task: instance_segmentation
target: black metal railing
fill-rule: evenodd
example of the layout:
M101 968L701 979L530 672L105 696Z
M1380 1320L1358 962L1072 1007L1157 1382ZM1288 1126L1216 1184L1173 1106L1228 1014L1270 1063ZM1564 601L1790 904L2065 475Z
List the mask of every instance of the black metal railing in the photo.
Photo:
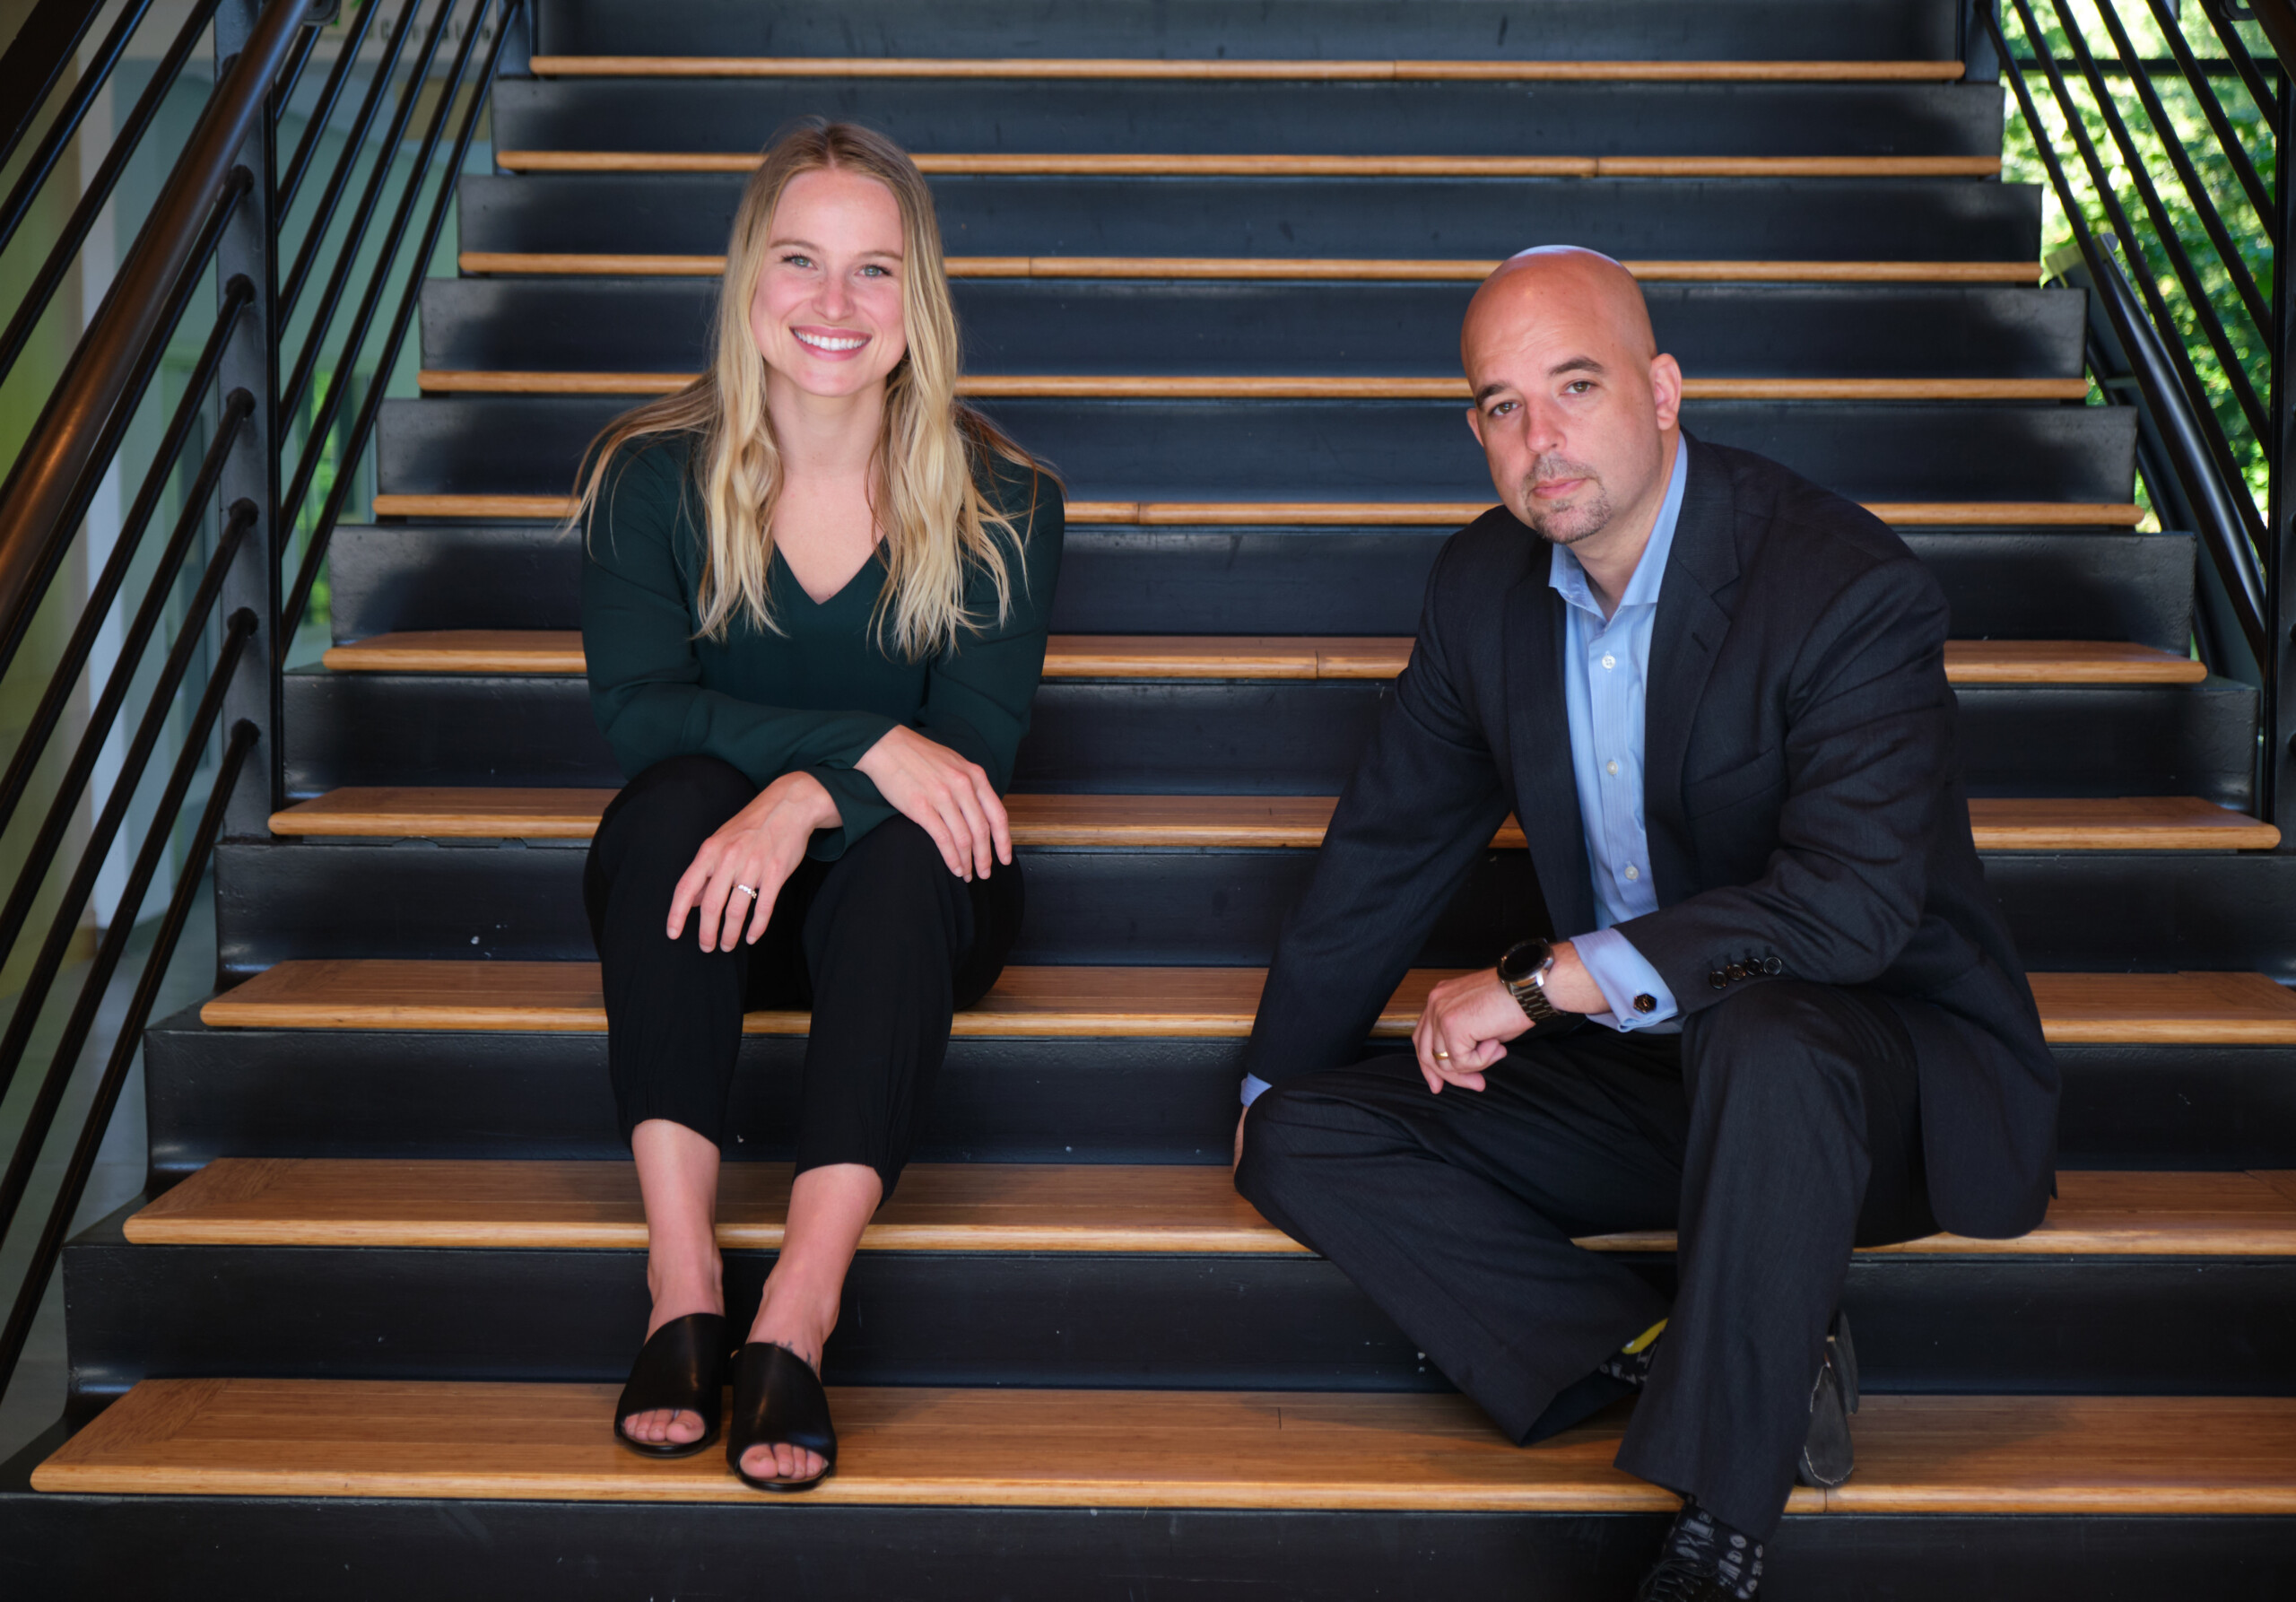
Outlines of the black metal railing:
M0 667L45 677L22 736L0 772L0 834L19 866L0 889L0 958L15 958L26 979L0 1036L0 1100L18 1090L24 1122L0 1170L0 1244L31 1231L21 1276L0 1287L0 1392L13 1377L217 840L262 835L283 797L280 763L280 679L372 432L389 372L406 338L521 0L195 0L54 237L32 241L26 227L113 72L148 21L149 0L118 0L109 29L82 55L107 0L40 0L0 61L0 170L15 175L0 204L0 251L39 244L45 252L0 330L0 381L6 379L76 273L83 247L169 99L198 90L185 70L207 43L217 67L199 118L0 488ZM91 1098L71 1128L62 1179L34 1226L34 1176L152 887L172 868L175 884ZM74 967L104 866L125 843L147 773L165 770L92 960ZM91 575L74 626L52 659L25 656L36 614L53 610L75 548ZM108 474L138 485L107 552L88 549L83 524ZM178 339L197 345L172 407L157 380ZM60 1037L39 1063L32 1044L52 1000L64 1008ZM132 422L163 412L150 453L126 459ZM307 69L331 52L326 76L298 100ZM135 576L146 583L131 618L117 616ZM74 975L80 986L66 1006L54 992ZM193 305L212 284L213 317Z
M2296 0L2102 0L2092 8L2097 39L2072 0L1998 0L1978 12L2039 163L2070 231L2074 257L2058 276L2091 292L2089 369L2108 399L2138 407L2140 478L2162 527L2196 532L2207 555L2195 623L2198 650L2212 670L2257 684L2263 692L2265 729L2257 776L2257 811L2281 827L2283 850L2296 846L2296 652L2292 652L2290 461L2296 300L2279 263L2296 222L2296 196L2283 157L2296 131L2289 68L2296 60ZM2152 37L2141 50L2132 17Z

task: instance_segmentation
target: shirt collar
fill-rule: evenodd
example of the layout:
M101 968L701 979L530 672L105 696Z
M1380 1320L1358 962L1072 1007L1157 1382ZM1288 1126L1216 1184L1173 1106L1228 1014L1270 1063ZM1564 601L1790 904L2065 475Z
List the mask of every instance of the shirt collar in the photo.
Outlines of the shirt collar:
M1620 602L1620 609L1657 603L1685 493L1687 479L1687 441L1679 435L1668 487L1641 557ZM1558 544L1551 548L1550 585L1571 606L1603 619L1602 608L1593 594L1582 565L1566 546Z

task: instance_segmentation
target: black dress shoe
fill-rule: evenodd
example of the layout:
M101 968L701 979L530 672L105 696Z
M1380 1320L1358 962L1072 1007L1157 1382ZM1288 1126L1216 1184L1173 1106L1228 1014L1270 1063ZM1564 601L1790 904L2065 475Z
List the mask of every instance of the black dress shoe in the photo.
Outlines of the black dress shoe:
M669 1458L695 1455L712 1444L719 1432L728 1354L724 1315L697 1312L671 1320L654 1332L642 1347L619 1399L613 1426L616 1438L631 1450L647 1456ZM627 1433L624 1422L632 1415L657 1409L694 1412L703 1420L704 1432L691 1442L639 1441Z
M1855 1459L1848 1417L1858 1410L1859 1397L1857 1363L1846 1314L1837 1313L1826 1341L1823 1362L1812 1390L1808 1432L1796 1467L1796 1481L1805 1486L1824 1489L1841 1485L1854 1472Z

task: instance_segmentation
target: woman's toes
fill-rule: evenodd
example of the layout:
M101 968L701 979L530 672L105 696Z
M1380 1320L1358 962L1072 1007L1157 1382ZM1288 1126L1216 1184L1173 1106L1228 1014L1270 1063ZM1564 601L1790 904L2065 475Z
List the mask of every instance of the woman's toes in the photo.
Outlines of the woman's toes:
M690 1411L680 1411L669 1419L665 1428L665 1439L678 1444L689 1444L700 1439L705 1431L702 1421L699 1414Z

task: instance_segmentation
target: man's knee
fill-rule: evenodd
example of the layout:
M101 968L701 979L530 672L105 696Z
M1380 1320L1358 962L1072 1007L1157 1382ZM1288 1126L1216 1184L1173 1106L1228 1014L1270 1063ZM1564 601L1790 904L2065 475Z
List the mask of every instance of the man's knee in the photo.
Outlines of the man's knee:
M1273 1216L1306 1186L1347 1183L1344 1164L1352 1156L1365 1155L1393 1140L1393 1132L1352 1102L1326 1093L1310 1077L1271 1086L1255 1100L1244 1119L1243 1147L1235 1177L1238 1192Z
M1726 1093L1734 1102L1748 1099L1780 1113L1793 1105L1863 1119L1858 1054L1877 1047L1873 1030L1854 999L1832 987L1796 980L1777 980L1752 988L1695 1016L1685 1046L1685 1069L1697 1097Z

